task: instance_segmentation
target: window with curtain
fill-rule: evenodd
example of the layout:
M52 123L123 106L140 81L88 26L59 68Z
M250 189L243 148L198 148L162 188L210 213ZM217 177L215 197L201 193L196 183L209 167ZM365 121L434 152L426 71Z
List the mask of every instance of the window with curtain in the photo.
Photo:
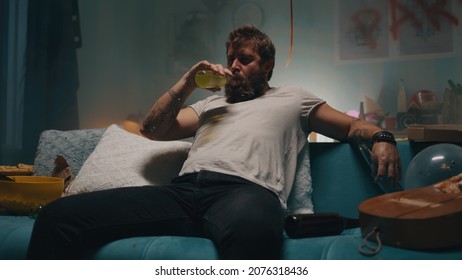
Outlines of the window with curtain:
M0 165L14 165L18 163L33 163L40 133L47 129L68 130L79 128L77 98L78 82L78 70L76 49L81 46L78 6L78 0L6 0L0 1L1 25L1 40L0 44L1 56L1 91L0 101L1 119L0 123L1 133L0 142L1 146Z
M25 72L25 56L27 29L27 12L28 0L6 0L0 2L0 11L1 17L0 28L1 32L0 49L1 56L0 93L1 102L0 109L1 118L0 125L1 136L0 141L1 148L0 153L1 164L6 164L11 165L21 160L22 141L23 111Z

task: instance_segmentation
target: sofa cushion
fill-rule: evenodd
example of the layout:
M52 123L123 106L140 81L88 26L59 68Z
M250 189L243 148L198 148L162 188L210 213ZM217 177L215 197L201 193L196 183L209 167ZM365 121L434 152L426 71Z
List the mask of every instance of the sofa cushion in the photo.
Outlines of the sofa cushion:
M319 237L297 238L294 239L286 237L284 241L283 252L283 259L292 260L315 260L326 259L329 253L329 249L335 241L343 236L347 236L353 234L358 234L358 228L346 230L339 235L325 236Z
M445 259L450 260L458 260L462 259L462 246L452 247L447 249L431 250L414 250L395 247L382 245L381 249L376 255L364 255L357 249L364 243L358 228L358 234L348 235L343 235L333 241L329 246L325 248L325 254L322 259L339 260L434 260L438 259L441 260ZM375 243L371 243L372 245L376 245Z
M205 238L175 236L151 236L147 237L136 237L123 239L111 242L94 251L89 253L87 257L90 259L111 260L196 260L209 260L218 259L218 254L212 241Z
M100 140L105 129L88 129L84 130L73 130L69 131L47 130L41 133L39 140L34 163L34 175L43 176L51 176L55 165L54 163L57 156L59 155L64 157L68 163L74 176L78 173L81 167L84 162L92 152Z
M111 125L104 133L100 141L83 165L77 176L70 184L65 193L67 195L119 187L168 184L179 172L186 158L190 148L191 143L184 141L153 141L141 136L126 131L120 128L116 125Z
M0 260L18 260L25 259L33 226L35 220L28 216L12 216L0 215Z

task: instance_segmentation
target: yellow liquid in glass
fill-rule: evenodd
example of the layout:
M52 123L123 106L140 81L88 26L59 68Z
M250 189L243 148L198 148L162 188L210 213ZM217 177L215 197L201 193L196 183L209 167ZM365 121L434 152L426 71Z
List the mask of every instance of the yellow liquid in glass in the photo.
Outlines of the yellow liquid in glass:
M210 71L200 71L196 74L195 79L196 85L200 88L206 89L209 88L223 87L227 82L227 79L223 76L217 75Z

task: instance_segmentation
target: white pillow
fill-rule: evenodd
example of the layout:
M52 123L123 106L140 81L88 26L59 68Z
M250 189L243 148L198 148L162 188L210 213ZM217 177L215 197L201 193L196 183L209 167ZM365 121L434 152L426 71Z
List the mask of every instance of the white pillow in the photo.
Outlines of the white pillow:
M179 172L186 158L192 143L184 141L154 141L126 131L120 128L116 125L111 125L104 133L101 139L93 151L83 165L76 177L66 190L64 195L70 195L99 190L130 186L157 185L168 184Z

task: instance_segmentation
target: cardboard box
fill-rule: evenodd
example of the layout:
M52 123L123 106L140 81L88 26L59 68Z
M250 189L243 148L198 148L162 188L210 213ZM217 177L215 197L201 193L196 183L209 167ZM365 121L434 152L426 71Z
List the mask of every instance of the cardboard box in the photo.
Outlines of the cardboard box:
M411 141L418 141L439 142L462 143L462 125L446 124L448 125L410 125L407 130L408 132L408 139Z

